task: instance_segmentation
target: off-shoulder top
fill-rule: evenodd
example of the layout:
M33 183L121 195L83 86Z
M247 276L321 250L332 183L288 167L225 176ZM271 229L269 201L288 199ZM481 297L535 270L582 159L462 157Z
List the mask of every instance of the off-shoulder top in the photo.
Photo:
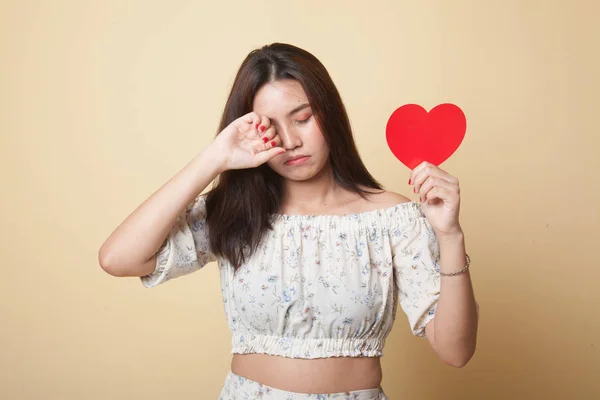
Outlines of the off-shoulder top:
M307 358L382 356L385 341L392 328L399 303L406 316L413 334L425 338L425 326L434 316L440 291L439 243L418 202L404 202L388 208L347 215L273 215L273 228L265 234L257 250L237 270L226 260L211 253L208 237L205 195L200 195L182 212L157 254L156 269L150 274L140 278L144 286L152 287L198 270L214 260L218 262L225 314L232 336L232 354L260 353L293 358Z

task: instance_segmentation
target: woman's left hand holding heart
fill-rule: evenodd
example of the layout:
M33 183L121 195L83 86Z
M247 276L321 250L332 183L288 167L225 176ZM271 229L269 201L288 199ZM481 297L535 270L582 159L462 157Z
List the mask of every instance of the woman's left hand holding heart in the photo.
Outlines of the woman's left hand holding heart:
M433 164L427 162L423 162L413 169L409 182L413 187L413 191L420 196L423 212L431 224L435 232L438 237L447 237L462 236L463 232L459 222L460 200L460 189L458 179Z

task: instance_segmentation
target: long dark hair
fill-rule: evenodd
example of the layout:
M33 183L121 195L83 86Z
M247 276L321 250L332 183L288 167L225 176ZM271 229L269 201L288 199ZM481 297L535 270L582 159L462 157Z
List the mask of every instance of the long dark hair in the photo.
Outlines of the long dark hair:
M243 62L237 74L224 110L218 130L220 132L236 119L252 111L252 106L256 93L264 84L275 81L289 79L299 82L306 94L312 110L330 150L329 159L335 181L342 187L366 197L360 185L373 189L383 188L371 175L362 162L355 144L347 112L338 91L326 69L318 59L309 52L289 44L276 43L251 51ZM272 215L279 212L283 191L283 179L265 163L257 168L230 170L220 174L213 189L207 194L206 200L210 247L213 253L224 258L237 268L256 250L264 233L272 228Z

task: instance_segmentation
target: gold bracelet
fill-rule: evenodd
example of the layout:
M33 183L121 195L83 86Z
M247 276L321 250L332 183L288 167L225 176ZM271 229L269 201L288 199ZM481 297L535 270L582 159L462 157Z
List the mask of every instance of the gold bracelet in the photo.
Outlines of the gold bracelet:
M450 273L444 273L440 271L440 275L443 276L450 277L459 275L464 273L469 269L471 261L469 256L470 255L466 254L466 258L467 262L465 267L462 269L456 272Z

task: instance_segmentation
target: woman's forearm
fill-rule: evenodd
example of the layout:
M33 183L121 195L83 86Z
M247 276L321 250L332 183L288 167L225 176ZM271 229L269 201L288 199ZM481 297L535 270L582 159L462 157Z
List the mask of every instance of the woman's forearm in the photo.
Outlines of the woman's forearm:
M443 361L454 366L463 366L469 361L475 351L478 326L478 312L469 272L468 269L465 273L454 276L441 276L440 296L432 328L434 349ZM465 250L464 233L460 234L439 238L440 252L440 267L442 273L451 273L461 270L467 263Z

